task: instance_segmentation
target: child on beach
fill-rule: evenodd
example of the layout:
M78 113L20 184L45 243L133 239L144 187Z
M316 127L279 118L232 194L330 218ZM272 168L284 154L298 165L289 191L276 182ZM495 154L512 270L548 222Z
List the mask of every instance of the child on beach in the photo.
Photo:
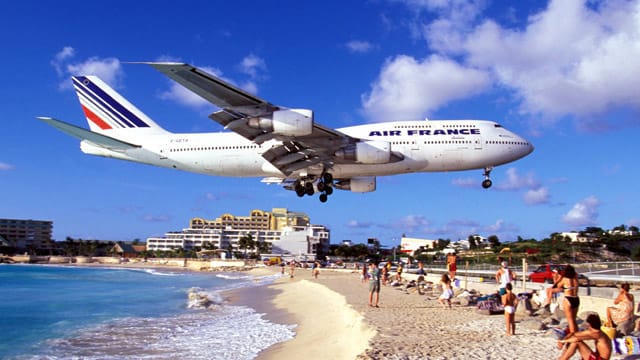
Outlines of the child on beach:
M512 283L507 283L505 287L506 289L506 294L502 295L501 300L504 307L504 311L506 323L506 336L515 335L515 311L518 301L517 297L512 291Z
M442 293L438 299L438 300L443 306L443 308L447 308L452 309L451 303L451 299L454 295L449 276L446 273L441 276L440 284L442 287Z

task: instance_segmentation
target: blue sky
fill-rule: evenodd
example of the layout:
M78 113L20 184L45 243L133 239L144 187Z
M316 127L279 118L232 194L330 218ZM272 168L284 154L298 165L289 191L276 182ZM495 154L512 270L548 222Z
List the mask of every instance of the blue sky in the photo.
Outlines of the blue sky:
M394 0L301 2L291 1L269 2L194 1L183 5L174 2L68 1L51 4L28 0L4 4L0 17L4 72L0 88L0 118L3 126L0 159L0 217L52 220L57 241L69 236L86 239L144 239L187 227L191 217L215 218L225 213L248 215L251 210L284 207L309 214L313 223L330 226L334 243L347 238L359 243L376 236L384 245L397 245L402 234L413 237L461 239L471 234L496 235L504 242L520 237L541 239L556 231L581 230L588 226L640 225L636 134L639 129L640 85L640 1L488 1ZM326 126L340 127L369 122L422 119L492 119L531 141L537 148L530 156L492 171L493 189L481 189L482 171L414 174L379 178L377 192L362 194L338 191L323 205L314 197L298 198L295 193L261 183L257 178L244 179L209 177L81 154L77 141L36 120L35 116L52 116L87 128L70 81L70 75L99 75L163 127L174 132L222 131L220 126L206 117L214 108L192 98L150 67L126 62L161 60L183 61L204 68L278 105L314 109L316 120Z

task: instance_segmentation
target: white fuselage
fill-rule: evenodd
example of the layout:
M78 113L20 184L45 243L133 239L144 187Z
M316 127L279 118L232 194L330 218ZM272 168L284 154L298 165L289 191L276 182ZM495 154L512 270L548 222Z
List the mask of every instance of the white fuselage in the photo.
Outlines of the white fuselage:
M381 176L405 173L469 170L498 166L522 158L533 151L533 146L526 140L491 121L471 120L447 120L429 121L425 120L368 124L337 129L341 132L355 138L386 141L390 143L392 152L402 155L403 161L384 164L335 164L330 170L335 178L347 178L361 176ZM232 132L216 133L182 134L165 134L146 137L140 147L122 152L110 151L85 141L81 145L83 151L90 154L116 158L186 171L218 176L245 177L287 177L263 158L262 154L279 142L271 141L258 145ZM314 173L320 174L324 169L304 169L303 175Z

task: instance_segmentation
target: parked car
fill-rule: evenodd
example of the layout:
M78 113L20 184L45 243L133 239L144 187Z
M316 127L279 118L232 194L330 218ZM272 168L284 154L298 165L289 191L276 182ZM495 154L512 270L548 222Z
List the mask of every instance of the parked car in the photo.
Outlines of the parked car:
M567 265L555 264L545 264L539 266L532 272L528 274L527 279L532 282L541 283L553 283L553 270L555 269L561 273Z
M561 275L568 264L545 264L539 266L532 272L527 275L527 280L538 283L544 283L553 284L553 270L557 270ZM578 274L578 280L580 285L586 285L588 282L588 278L582 274Z

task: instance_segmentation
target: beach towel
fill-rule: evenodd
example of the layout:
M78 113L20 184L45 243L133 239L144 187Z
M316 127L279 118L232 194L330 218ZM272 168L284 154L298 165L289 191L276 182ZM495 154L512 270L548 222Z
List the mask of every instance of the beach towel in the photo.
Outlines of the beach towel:
M617 354L626 355L640 354L640 338L631 336L624 336L626 337L616 338L612 339L612 347L613 351Z
M498 314L504 312L504 307L498 297L494 295L487 295L489 296L482 297L478 299L477 307L477 311L484 314Z

